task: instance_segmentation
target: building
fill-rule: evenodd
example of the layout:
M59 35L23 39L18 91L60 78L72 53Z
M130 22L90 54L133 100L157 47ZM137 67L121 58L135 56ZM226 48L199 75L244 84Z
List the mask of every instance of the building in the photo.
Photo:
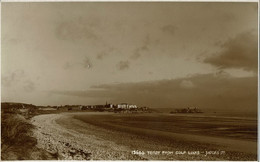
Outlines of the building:
M117 108L126 109L128 108L128 104L126 103L120 103L122 104L118 104L117 107Z
M122 104L118 104L117 107L117 108L126 109L133 109L137 108L137 105L130 104L124 103L120 103Z
M130 109L135 108L133 109L137 108L137 105L129 105L129 106Z

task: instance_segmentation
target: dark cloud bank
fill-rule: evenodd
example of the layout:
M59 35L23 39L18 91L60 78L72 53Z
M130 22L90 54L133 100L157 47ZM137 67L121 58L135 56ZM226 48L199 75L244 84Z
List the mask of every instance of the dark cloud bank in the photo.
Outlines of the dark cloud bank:
M143 105L153 107L178 107L197 106L206 109L213 109L238 112L248 112L255 113L257 110L257 77L253 77L235 78L230 76L217 73L218 74L208 74L198 75L187 78L168 80L152 81L148 82L132 83L110 84L92 87L92 90L86 91L54 91L51 93L73 96L91 98L96 98L100 99L100 104L107 100L114 103L128 102L129 103L135 103L139 105Z
M250 71L257 71L258 67L258 43L257 39L258 39L257 33L256 33L252 31L248 32L242 33L222 44L221 45L222 49L220 52L213 56L209 57L204 60L205 63L209 63L221 69L230 68L239 68Z

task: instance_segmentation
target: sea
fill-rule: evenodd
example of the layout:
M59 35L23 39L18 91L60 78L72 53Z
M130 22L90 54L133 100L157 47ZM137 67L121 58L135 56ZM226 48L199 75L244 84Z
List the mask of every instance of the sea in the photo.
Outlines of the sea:
M177 113L178 115L193 116L210 117L221 117L236 118L253 119L255 119L254 120L258 118L258 115L257 110L252 112L253 111L235 111L237 110L230 111L229 109L229 111L221 109L222 110L216 109L200 109L204 113ZM152 108L150 109L157 111L155 112L164 113L169 113L170 115L170 112L175 110L175 108Z

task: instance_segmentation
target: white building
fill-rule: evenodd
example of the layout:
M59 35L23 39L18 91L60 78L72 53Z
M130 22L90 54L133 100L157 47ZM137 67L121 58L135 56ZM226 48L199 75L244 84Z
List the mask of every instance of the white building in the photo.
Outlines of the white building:
M118 104L117 107L117 108L128 109L137 108L137 105L130 104L124 103L120 103L122 104Z

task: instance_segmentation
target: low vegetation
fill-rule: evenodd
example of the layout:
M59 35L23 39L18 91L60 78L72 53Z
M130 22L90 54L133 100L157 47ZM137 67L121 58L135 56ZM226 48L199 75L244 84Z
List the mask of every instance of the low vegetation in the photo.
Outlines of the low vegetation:
M51 159L56 158L44 151L36 147L37 143L37 141L33 136L33 132L34 126L30 123L31 122L25 118L29 117L23 113L19 112L17 108L9 109L5 106L7 105L2 104L1 107L2 107L1 116L1 160L32 160Z

